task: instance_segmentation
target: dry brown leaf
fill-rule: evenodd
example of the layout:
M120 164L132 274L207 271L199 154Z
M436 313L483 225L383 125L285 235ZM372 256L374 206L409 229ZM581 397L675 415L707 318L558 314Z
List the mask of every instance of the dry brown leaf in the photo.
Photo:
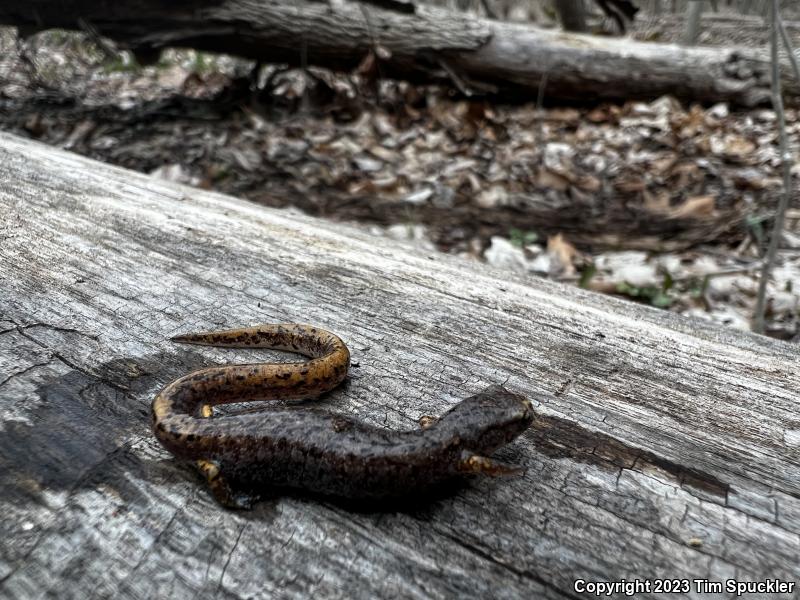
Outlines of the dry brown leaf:
M493 208L507 204L508 198L508 193L505 187L501 185L495 185L482 191L475 197L475 203L482 208Z
M715 216L716 213L715 206L716 197L712 195L704 195L702 196L696 196L688 198L681 204L675 207L669 211L668 216L675 219L682 218L705 219Z
M181 66L177 65L174 65L169 67L158 70L156 79L159 85L170 88L181 89L184 83L191 73Z
M579 176L576 182L576 186L584 190L591 192L596 192L601 189L602 183L599 178L589 174L585 174L580 176Z
M755 144L742 136L734 134L720 136L712 136L709 140L710 149L715 155L733 158L742 158L754 152L756 148Z
M546 120L572 123L576 123L580 118L580 113L578 110L571 108L555 108L548 111L546 115Z
M628 179L616 180L614 183L615 188L622 192L639 192L646 189L646 182L640 177L631 175Z
M41 113L37 112L29 116L25 121L23 127L35 137L39 137L47 130L43 123Z
M347 186L347 192L355 196L364 195L374 195L379 191L374 183L369 180L363 180L361 181L353 182Z
M479 128L478 132L483 140L491 143L495 143L497 141L497 137L495 131L492 127L485 126Z
M377 64L377 58L374 52L368 51L356 68L354 72L366 77L372 77L376 74L378 69Z
M569 189L570 183L566 178L550 171L544 168L540 168L537 173L535 181L536 186L540 188L553 189L563 192Z
M673 153L662 158L656 159L650 163L651 171L660 176L665 174L673 168L679 158Z
M399 156L397 152L391 150L379 145L375 145L369 149L370 153L376 157L386 162L394 162L398 160Z
M607 281L594 277L589 280L586 284L586 289L605 294L613 294L618 293L618 284L613 281Z
M77 124L73 129L69 137L62 145L63 148L70 149L90 135L97 125L92 119L85 119Z
M701 106L694 104L688 113L677 118L673 119L673 123L679 126L679 136L685 139L694 137L703 130L705 123L705 112Z
M590 122L595 123L600 123L605 122L609 120L608 112L605 107L598 107L588 113L586 117Z
M663 214L669 211L670 207L670 196L668 191L661 189L656 194L651 193L647 190L642 191L644 200L643 206L646 211L657 214Z
M378 58L383 61L389 61L392 57L392 52L386 47L379 44L374 45L374 50L377 57Z
M677 175L677 182L673 182L672 189L680 189L699 179L700 171L699 167L695 163L687 162L676 165L671 174L673 175Z
M577 249L564 238L563 234L560 233L548 238L547 247L547 251L553 260L552 271L569 276L575 274L575 268L573 262L578 255Z
M481 188L481 183L479 179L476 174L469 172L471 173L467 173L467 180L469 184L470 189L473 193L478 192Z
M745 168L732 174L733 180L736 186L743 189L760 190L771 188L776 188L782 186L782 179L778 177L769 177L764 175L763 170L751 168Z

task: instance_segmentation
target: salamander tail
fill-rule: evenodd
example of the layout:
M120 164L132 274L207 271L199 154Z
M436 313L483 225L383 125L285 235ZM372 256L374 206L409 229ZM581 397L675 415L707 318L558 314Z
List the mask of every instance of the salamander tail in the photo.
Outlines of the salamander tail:
M186 334L174 336L169 338L170 341L175 343L196 344L201 344L206 345L211 344L215 344L215 342L209 333L193 333L191 334Z

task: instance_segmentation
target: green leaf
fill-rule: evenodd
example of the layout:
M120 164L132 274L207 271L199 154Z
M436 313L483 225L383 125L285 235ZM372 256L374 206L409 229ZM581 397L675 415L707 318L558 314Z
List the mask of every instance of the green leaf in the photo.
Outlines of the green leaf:
M660 308L668 308L673 303L673 299L666 294L661 292L657 292L650 300L650 304L654 306Z
M578 286L585 289L592 278L596 274L597 270L594 264L591 264L582 270Z
M664 276L664 280L662 284L662 292L666 292L672 288L674 284L674 280L672 276L669 272L666 272Z
M523 247L538 241L538 234L533 231L526 231L512 227L509 231L509 239L512 244L518 247Z

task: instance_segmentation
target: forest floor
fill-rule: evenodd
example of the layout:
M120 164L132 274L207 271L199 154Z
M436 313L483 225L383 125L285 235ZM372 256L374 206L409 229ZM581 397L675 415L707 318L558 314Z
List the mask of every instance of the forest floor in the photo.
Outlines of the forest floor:
M669 96L650 102L564 106L549 102L508 105L458 97L448 90L311 70L262 69L255 86L248 61L184 50L165 51L156 66L139 67L128 54L105 50L80 33L44 32L25 42L22 53L13 29L0 29L0 129L163 178L358 225L379 234L405 240L425 249L450 252L534 277L547 277L749 330L761 261L781 185L775 113L768 108L733 110L726 105L686 106ZM795 198L769 289L768 335L800 342L800 207ZM681 31L671 20L642 19L633 37L669 41ZM792 148L800 141L800 110L787 111ZM747 31L747 40L766 39L755 20ZM725 39L711 32L704 41Z

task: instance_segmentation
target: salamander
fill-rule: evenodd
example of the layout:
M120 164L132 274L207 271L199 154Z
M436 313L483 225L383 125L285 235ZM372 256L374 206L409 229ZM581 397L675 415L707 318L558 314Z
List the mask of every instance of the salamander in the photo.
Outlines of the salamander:
M306 362L241 364L212 367L194 371L166 385L152 402L152 427L157 440L178 458L194 463L204 475L216 500L228 508L249 508L257 497L251 491L267 487L296 489L359 500L411 497L467 473L499 475L522 472L522 468L489 458L493 451L517 437L534 419L530 401L495 384L461 401L439 418L422 417L419 428L408 431L395 431L370 425L353 418L317 408L270 404L255 414L221 415L212 418L212 406L235 402L316 398L340 384L348 374L350 351L337 335L309 325L293 324L270 324L247 328L189 334L171 338L173 342L230 347L281 349L310 357Z

